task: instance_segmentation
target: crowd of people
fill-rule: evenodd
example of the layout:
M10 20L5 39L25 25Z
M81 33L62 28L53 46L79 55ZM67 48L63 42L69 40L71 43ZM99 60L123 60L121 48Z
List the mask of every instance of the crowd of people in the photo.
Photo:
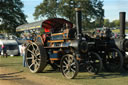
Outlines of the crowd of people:
M0 56L4 58L4 57L7 58L8 57L7 50L7 46L6 45L2 45L1 47L0 45ZM25 55L25 51L26 45L24 44L22 44L21 49L21 53L20 53L23 58L23 65L25 68L26 64Z

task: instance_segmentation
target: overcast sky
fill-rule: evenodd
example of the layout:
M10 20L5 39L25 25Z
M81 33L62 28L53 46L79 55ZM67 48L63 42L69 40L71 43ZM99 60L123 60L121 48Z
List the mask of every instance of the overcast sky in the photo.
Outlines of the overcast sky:
M104 7L103 7L105 11L105 18L109 19L111 21L117 19L119 19L119 12L126 12L127 13L126 16L128 22L128 0L104 0ZM23 10L26 15L28 16L27 19L28 22L34 22L35 21L33 16L34 10L35 12L35 7L40 4L43 0L20 0L23 1L24 5L24 6Z

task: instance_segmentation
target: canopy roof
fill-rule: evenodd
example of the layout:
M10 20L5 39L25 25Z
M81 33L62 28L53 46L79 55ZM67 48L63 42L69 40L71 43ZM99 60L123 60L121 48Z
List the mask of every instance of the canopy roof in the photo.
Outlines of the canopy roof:
M60 18L53 18L49 19L46 19L48 20L35 22L29 24L25 24L17 27L16 30L17 31L22 31L34 29L42 28L46 31L44 32L49 32L52 30L50 29L55 30L61 30L61 28L62 28L64 24L68 24L71 29L73 25L71 22L70 22L64 19Z
M41 25L43 21L39 21L37 22L30 23L28 24L24 24L17 27L16 29L17 33L19 31L23 31L28 30L41 28Z

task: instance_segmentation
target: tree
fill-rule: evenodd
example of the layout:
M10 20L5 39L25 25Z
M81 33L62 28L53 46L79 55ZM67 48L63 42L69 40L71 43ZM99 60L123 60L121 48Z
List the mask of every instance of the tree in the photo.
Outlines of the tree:
M24 5L23 4L20 0L0 0L0 8L1 6L0 11L0 17L1 21L0 22L1 22L0 26L0 30L5 30L9 32L15 32L16 27L27 22L26 19L26 17L21 9Z
M118 20L113 20L112 22L114 25L114 27L119 27L120 25L120 21Z
M126 27L128 27L128 22L126 22Z
M44 2L40 3L41 4L35 7L35 11L33 15L35 16L35 19L37 19L41 17L45 17L49 18L53 17L52 18L57 16L57 8L58 10L57 4L57 0L44 0L42 1Z
M74 23L75 23L75 10L73 10L77 7L79 7L83 10L82 11L83 26L84 28L88 27L92 27L92 23L93 23L93 26L95 26L93 22L92 21L96 21L95 20L99 21L100 26L104 25L103 24L104 11L103 6L103 1L97 0L43 0L43 2L39 5L36 7L35 12L33 15L34 15L36 19L37 19L41 17L49 17L47 18L54 17L62 17L67 19Z
M110 25L109 19L104 19L104 25L105 27L109 27Z
M109 27L112 27L110 28L114 27L115 27L115 26L114 22L110 22Z

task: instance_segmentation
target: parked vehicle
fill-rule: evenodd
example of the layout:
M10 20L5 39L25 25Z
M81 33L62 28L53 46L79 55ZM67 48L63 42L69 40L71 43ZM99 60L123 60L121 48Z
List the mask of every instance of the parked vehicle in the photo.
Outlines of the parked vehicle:
M0 40L0 48L3 44L5 46L7 51L6 50L7 54L7 55L14 56L14 55L18 55L19 53L18 46L18 42L17 44L16 40ZM1 54L3 54L2 52Z

